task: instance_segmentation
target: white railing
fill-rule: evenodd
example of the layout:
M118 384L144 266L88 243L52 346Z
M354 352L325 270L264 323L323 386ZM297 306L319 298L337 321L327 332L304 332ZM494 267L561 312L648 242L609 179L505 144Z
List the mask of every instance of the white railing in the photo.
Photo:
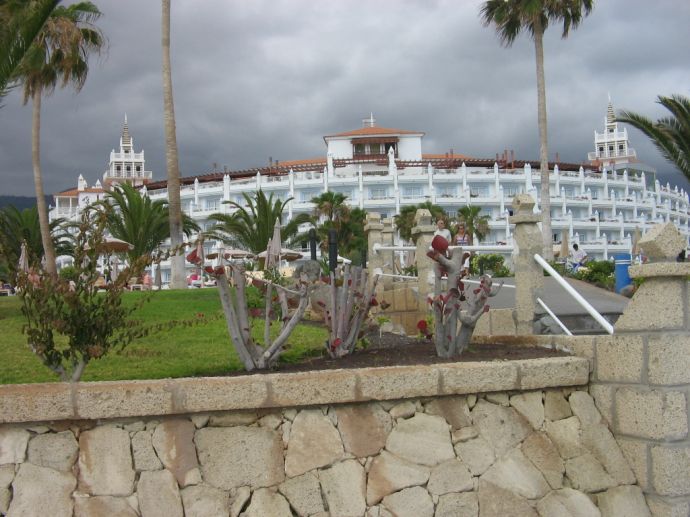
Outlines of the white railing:
M545 259L538 254L534 254L535 261L551 276L572 296L574 300L586 310L609 334L614 334L614 327L579 293L556 271L551 266Z

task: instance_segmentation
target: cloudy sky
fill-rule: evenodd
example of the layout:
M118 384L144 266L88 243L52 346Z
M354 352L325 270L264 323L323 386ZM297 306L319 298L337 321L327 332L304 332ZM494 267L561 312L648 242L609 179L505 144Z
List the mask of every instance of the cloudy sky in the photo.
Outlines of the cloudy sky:
M358 128L371 111L381 126L425 131L424 152L453 151L487 159L504 149L514 149L518 159L538 159L534 44L524 35L509 49L501 47L493 29L484 27L479 20L479 0L335 0L324 2L301 0L172 0L172 51L174 92L181 171L186 176L208 172L214 163L232 170L266 165L269 159L289 160L324 156L323 135ZM562 161L582 162L593 149L593 130L602 130L609 92L616 109L629 109L656 118L665 114L655 103L657 94L690 94L690 3L685 0L598 0L594 11L567 40L561 40L559 27L551 26L545 39L545 54L550 158L558 152ZM125 112L137 151L146 150L147 166L157 180L165 177L160 38L160 1L96 0L104 15L99 24L109 40L107 52L92 61L88 81L79 95L68 89L56 92L43 102L41 143L45 190L50 193L73 187L80 172L91 185L105 170L110 150L118 146ZM22 106L20 91L7 96L0 113L0 194L33 195L31 168L31 106ZM630 139L641 160L658 168L661 178L688 188L686 180L664 160L642 134L632 129Z

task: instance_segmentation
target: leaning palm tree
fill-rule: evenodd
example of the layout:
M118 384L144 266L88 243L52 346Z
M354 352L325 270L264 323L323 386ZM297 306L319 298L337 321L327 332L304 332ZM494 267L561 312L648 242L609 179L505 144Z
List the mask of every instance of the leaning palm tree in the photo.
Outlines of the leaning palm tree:
M37 0L33 2L0 2L0 100L7 93L9 84L11 83L16 69L47 20L57 6L60 0Z
M6 206L0 210L0 258L4 259L11 274L16 273L22 242L26 243L29 261L31 267L38 267L44 254L38 211L36 207L27 208L21 211L13 206ZM66 220L59 218L50 222L51 238L54 248L59 255L67 255L72 253L71 241L63 225Z
M463 223L467 233L470 237L470 245L474 244L472 241L473 237L476 235L478 241L483 240L490 230L489 225L489 216L485 215L480 215L482 207L467 205L458 209L458 222Z
M127 184L116 185L109 193L104 200L98 203L97 207L105 212L107 231L114 237L125 241L131 244L132 248L127 254L129 263L133 264L139 257L153 254L170 235L169 214L168 202L164 200L152 200L147 196L142 196L138 190ZM185 215L183 219L183 232L189 236L194 232L199 231L199 227L190 217Z
M406 241L417 240L412 237L412 230L415 225L415 216L418 209L425 209L429 210L434 220L442 219L447 222L448 217L443 208L438 205L434 204L427 200L426 202L415 205L410 205L402 207L399 214L394 216L394 222L399 234L400 238Z
M480 13L485 27L494 23L502 44L510 47L523 29L529 32L535 45L538 103L538 121L540 140L541 202L541 211L543 215L542 228L544 247L544 254L548 259L553 257L551 229L550 202L550 188L548 162L547 123L543 46L543 35L550 21L563 22L562 38L566 38L571 28L576 28L584 17L592 11L594 0L488 0L482 5Z
M231 246L238 246L257 254L266 250L268 241L272 238L276 221L280 221L285 207L292 198L286 200L274 199L272 194L268 198L261 189L253 195L243 194L245 205L230 201L226 203L237 209L230 214L215 213L210 216L216 223L207 233L208 237L221 241ZM299 214L293 218L281 228L281 241L288 243L297 236L301 224L311 222L311 217L307 214Z
M54 9L17 68L16 74L18 81L23 84L24 104L31 98L33 107L32 128L32 152L33 172L39 218L47 271L53 276L57 275L55 255L50 234L47 206L45 201L40 160L40 121L41 101L43 94L51 94L59 81L63 87L71 83L78 92L84 85L88 71L88 57L91 52L99 53L105 42L101 31L93 24L102 14L93 3L87 1L73 4L67 7L61 6Z
M182 249L183 239L183 222L180 195L180 177L173 96L171 72L170 47L170 0L162 0L162 66L164 117L166 146L167 184L170 217L169 217L171 249L178 250L176 255L171 256L171 288L176 289L186 289L185 264L184 254Z
M321 195L312 198L311 202L315 205L314 214L317 217L324 216L328 222L348 216L349 208L346 202L348 196L342 193L330 191L322 193Z
M669 97L658 96L657 101L670 112L671 116L662 118L654 122L645 116L629 111L621 111L616 118L616 121L630 124L648 136L661 153L663 157L676 166L681 173L690 179L690 98L679 94L674 94Z

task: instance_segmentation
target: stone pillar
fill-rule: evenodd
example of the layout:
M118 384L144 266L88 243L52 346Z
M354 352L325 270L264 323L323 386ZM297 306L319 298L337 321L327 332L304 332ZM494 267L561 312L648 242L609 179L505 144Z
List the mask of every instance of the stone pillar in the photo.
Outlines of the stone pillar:
M374 248L375 244L382 243L382 237L383 225L381 222L381 217L379 213L375 212L369 212L366 216L366 223L364 229L367 239L368 244L367 257L367 266L369 273L369 284L373 283L376 269L383 270L384 262L384 257L380 252L376 252Z
M676 256L686 246L685 238L671 222L654 227L639 240L639 246L650 259L650 263L629 267L631 277L645 279L615 325L615 335L597 339L595 364L591 387L596 402L606 417L646 496L649 507L654 516L690 516L690 442L688 412L690 393L690 305L688 283L690 263L675 263Z
M509 222L516 225L513 235L513 242L517 249L514 260L516 293L515 298L516 302L515 309L517 335L532 335L537 304L536 299L541 295L543 288L543 271L533 257L535 253L541 253L543 249L543 237L537 223L541 221L541 215L533 213L535 202L531 195L521 194L514 197L512 204L514 215L510 217Z
M436 227L433 223L430 211L426 209L418 209L415 216L415 226L412 230L412 235L416 240L416 246L415 257L418 273L418 298L420 306L419 311L425 311L428 309L427 298L429 294L433 293L433 288L435 280L435 275L434 270L435 262L427 256Z
M381 245L388 246L392 246L394 243L395 230L394 226L394 222L392 218L386 218L382 220L383 227L381 235ZM394 264L395 256L395 251L378 252L381 255L384 266L384 271L390 273L395 273L395 268ZM392 277L384 277L379 280L379 284L383 286L384 290L388 290L392 289L393 279Z

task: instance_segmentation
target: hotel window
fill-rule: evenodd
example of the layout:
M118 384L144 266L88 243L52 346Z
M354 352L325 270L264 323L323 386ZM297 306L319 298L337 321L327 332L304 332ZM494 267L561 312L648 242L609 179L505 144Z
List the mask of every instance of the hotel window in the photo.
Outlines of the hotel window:
M504 197L508 198L512 198L520 193L520 188L515 186L504 186Z
M220 199L218 198L212 198L210 199L206 199L205 202L205 206L206 210L211 211L217 211L219 207L219 203Z
M354 155L364 155L366 151L365 144L354 144Z
M456 188L454 187L446 186L441 188L440 188L438 192L438 197L445 198L451 198L456 196Z
M418 198L423 197L423 191L422 187L418 186L413 186L409 187L405 187L403 190L403 197L406 198Z
M565 187L562 189L564 193L566 198L573 198L575 195L574 188L570 187Z
M382 199L388 199L388 192L387 188L383 187L373 187L369 189L369 199L375 200Z
M320 192L321 191L315 190L307 190L305 191L301 191L300 194L300 201L303 202L310 202L312 198L319 196Z
M488 191L486 187L471 187L470 190L470 196L473 197L487 197L488 195Z

